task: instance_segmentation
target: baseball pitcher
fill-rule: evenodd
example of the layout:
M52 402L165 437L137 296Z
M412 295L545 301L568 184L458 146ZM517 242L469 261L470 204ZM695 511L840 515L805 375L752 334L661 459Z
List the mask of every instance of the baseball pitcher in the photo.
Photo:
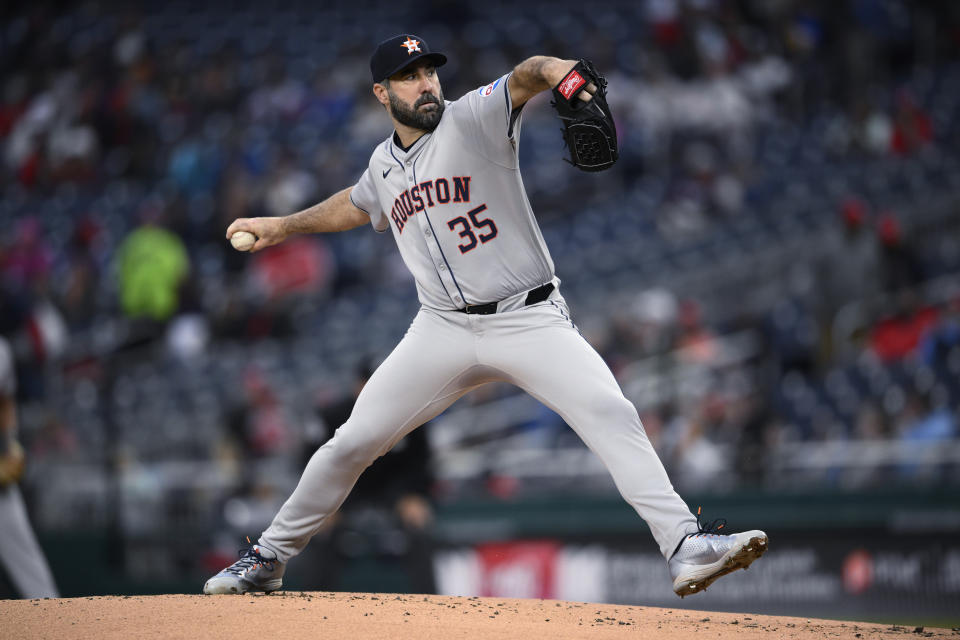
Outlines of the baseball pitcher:
M378 232L390 231L405 263L414 276L421 307L403 339L373 375L358 398L351 416L311 458L295 490L257 541L233 564L205 582L204 594L279 590L285 567L339 507L364 469L412 430L437 415L470 390L494 380L515 384L557 412L604 462L623 497L648 524L674 578L673 589L680 597L702 591L720 576L750 564L767 549L767 534L757 530L722 536L722 520L703 527L674 490L632 404L624 396L607 365L576 329L554 273L554 265L523 187L517 158L524 105L535 95L551 88L572 164L588 172L607 169L617 160L616 133L606 100L606 82L591 63L534 55L504 75L454 101L445 101L437 71L448 60L417 35L402 34L379 43L370 60L374 94L392 121L395 132L376 147L357 183L304 210L285 217L238 219L229 226L226 236L237 246L259 251L296 234L342 231L369 224Z

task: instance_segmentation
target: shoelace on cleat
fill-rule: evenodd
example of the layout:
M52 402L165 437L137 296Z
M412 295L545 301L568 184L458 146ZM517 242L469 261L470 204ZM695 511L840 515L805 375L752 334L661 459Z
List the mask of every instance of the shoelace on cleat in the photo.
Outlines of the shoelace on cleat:
M704 524L700 522L701 510L701 506L698 506L697 519L698 533L689 535L688 537L696 537L706 535L721 535L719 532L727 523L726 519L718 518L708 523Z
M697 524L698 532L685 535L680 541L669 558L671 559L675 556L682 546L685 540L692 538L703 536L717 536L721 535L719 532L727 523L726 519L719 518L705 524L701 522L701 506L698 506L697 515Z
M241 578L244 572L264 566L272 566L277 560L268 559L263 557L257 549L252 543L249 547L239 550L240 559L224 570ZM249 537L246 542L250 543Z

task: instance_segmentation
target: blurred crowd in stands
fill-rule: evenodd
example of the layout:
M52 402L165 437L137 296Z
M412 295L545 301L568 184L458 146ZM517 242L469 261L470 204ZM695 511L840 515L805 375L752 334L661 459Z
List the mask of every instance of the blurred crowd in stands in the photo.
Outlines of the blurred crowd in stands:
M136 477L123 487L136 493L178 483L148 465L193 460L223 473L224 517L249 533L254 513L271 514L299 471L303 453L325 437L320 412L349 396L356 362L384 357L416 311L415 291L391 241L364 228L333 237L305 237L253 256L231 250L223 230L235 217L288 214L356 181L390 124L371 95L367 56L378 40L409 28L451 58L440 74L448 100L491 81L531 54L591 58L607 75L623 153L617 167L603 175L578 174L563 164L559 127L543 96L525 110L520 149L523 176L580 327L616 371L679 485L709 484L720 473L739 482L765 479L771 450L796 441L851 439L956 440L960 387L960 4L933 1L647 0L640 2L361 2L346 3L81 4L37 3L0 11L0 183L0 327L17 352L25 442L39 469L70 463L71 475L35 488L43 524L60 526L72 511L58 508L84 486L76 467L87 464ZM474 407L514 391L496 388L463 403Z

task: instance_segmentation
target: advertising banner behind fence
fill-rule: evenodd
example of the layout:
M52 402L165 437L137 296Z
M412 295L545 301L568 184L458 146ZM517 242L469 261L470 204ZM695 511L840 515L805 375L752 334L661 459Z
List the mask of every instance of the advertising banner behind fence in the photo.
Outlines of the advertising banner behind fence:
M517 541L449 549L437 556L438 585L445 594L564 599L578 601L801 615L886 618L922 615L954 616L960 605L960 540L951 535L896 535L876 531L824 530L799 533L771 532L771 550L747 572L739 571L718 581L705 593L682 601L673 594L665 560L649 545L640 540L607 539L586 544L567 541Z

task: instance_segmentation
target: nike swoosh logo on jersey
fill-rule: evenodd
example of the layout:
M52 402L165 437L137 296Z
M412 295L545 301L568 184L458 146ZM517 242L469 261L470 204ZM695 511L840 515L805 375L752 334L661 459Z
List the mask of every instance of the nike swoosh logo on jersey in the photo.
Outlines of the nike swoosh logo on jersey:
M392 171L392 167L389 168L389 169L383 172L383 178L386 179L388 174Z

